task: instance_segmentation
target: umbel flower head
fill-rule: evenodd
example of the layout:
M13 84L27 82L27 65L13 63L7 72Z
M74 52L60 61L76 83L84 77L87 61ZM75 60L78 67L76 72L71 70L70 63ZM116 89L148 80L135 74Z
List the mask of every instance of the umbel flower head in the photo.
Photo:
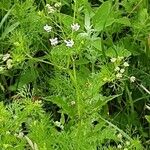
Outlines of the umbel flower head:
M76 104L75 101L71 101L71 106L75 105Z
M56 12L55 11L55 8L50 5L51 4L46 4L46 7L49 14L52 13Z
M6 53L8 54L3 55L3 56L2 60L5 61L9 59L10 55L11 54Z
M120 144L116 147L119 149L123 148L122 147L122 145Z
M122 74L121 73L117 73L116 76L118 78L122 78Z

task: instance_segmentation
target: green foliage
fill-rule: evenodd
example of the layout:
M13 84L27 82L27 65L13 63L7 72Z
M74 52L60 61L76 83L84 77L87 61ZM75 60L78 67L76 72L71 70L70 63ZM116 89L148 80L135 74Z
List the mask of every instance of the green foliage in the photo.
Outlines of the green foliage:
M109 145L110 140L119 141L117 135L117 130L111 126L106 124L107 123L100 119L96 125L92 124L93 116L86 117L80 125L78 124L70 125L73 123L65 124L64 125L60 132L57 130L58 124L50 119L43 110L39 101L33 102L29 99L21 99L21 102L15 102L5 107L2 102L0 106L1 114L0 120L1 122L1 132L0 136L1 140L0 144L1 148L6 149L24 149L25 146L31 149L69 149L96 149L97 146L102 148L102 144ZM25 125L25 130L21 129L23 124ZM137 142L134 139L133 142ZM107 141L107 144L104 143ZM26 132L28 133L26 136ZM97 117L99 116L94 116Z
M93 25L95 26L95 30L101 31L102 30L106 27L109 26L111 26L114 21L112 10L112 3L109 1L104 2L100 7L99 7L94 16L92 19L93 19Z
M112 149L136 150L149 149L149 139L150 135L149 130L150 115L149 111L150 83L150 39L149 35L150 29L150 23L149 10L150 4L148 0L125 0L121 1L117 0L82 0L78 1L64 0L59 1L55 0L9 0L6 2L3 0L0 3L0 77L0 148L11 150L15 149L22 150L26 149L41 150L93 150Z

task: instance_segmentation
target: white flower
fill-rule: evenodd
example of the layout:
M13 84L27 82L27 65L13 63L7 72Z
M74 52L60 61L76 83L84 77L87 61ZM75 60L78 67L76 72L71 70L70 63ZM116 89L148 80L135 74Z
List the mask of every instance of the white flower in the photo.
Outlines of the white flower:
M122 134L120 133L116 136L120 139L122 139Z
M115 71L119 71L120 69L121 68L117 67L116 66Z
M23 138L24 134L23 132L19 132L18 136L17 137L19 138Z
M3 56L2 60L5 61L9 59L10 55L11 54L6 53L8 54L3 55Z
M14 115L13 118L16 119L19 117L16 115Z
M12 59L8 59L6 63L8 69L11 69L12 67Z
M131 76L130 79L131 82L135 82L136 78L133 76Z
M128 62L124 62L123 66L124 64L124 67L128 67L129 66Z
M18 47L20 46L20 43L18 42L14 42L14 45Z
M71 27L73 31L78 31L80 27L81 26L77 23L73 24L72 23Z
M64 127L63 124L62 126L61 124L60 127L63 131Z
M118 60L120 61L125 58L121 56L118 56Z
M49 39L51 43L51 45L55 46L56 45L58 44L58 38L57 37L55 38Z
M116 62L116 60L118 59L114 58L109 59L112 61L110 62L114 62L112 63Z
M120 149L123 147L120 145L120 144L116 147Z
M116 74L117 79L118 78L122 78L122 74L121 73L117 73L119 74Z
M65 42L67 47L72 47L74 45L74 41L72 40L64 40L64 42Z
M128 141L126 141L126 145L129 146L130 144L130 142Z
M57 2L57 4L56 2L54 6L57 8L61 7L62 3L61 5L61 2Z
M38 100L38 104L42 104L42 101L40 100Z
M64 129L64 127L59 121L55 121L57 122L54 122L56 126L62 128L60 129Z
M55 121L55 125L58 127L62 126L61 125L61 123L57 121Z
M124 73L125 71L125 69L121 69L120 72L120 73Z
M75 105L75 101L71 101L71 104L72 106Z
M47 32L51 32L52 28L52 27L46 24L44 27L44 30Z
M46 7L49 7L50 5L51 4L46 4Z
M50 6L50 4L46 4L46 6L48 13L54 13L55 11L54 7Z

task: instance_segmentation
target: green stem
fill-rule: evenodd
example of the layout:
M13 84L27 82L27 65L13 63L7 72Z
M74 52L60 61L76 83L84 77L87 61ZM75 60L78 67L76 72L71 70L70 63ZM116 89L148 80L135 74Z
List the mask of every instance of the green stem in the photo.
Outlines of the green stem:
M94 73L95 67L95 62L92 62L92 73Z
M126 138L130 141L132 141L132 138L126 133L115 125L113 124L112 123L101 116L100 117L101 121L102 120L112 127L118 131Z
M131 112L133 115L134 111L134 106L132 96L130 91L129 90L128 86L126 84L126 91L128 95L129 103L131 107Z
M76 0L74 0L74 8L73 21L73 25L75 22L76 18L77 6ZM73 37L74 31L72 30L71 37L73 40Z
M71 72L68 68L68 74L69 74L72 81L74 85L76 92L76 103L78 118L78 123L77 136L77 140L78 146L77 150L79 149L80 143L80 139L81 133L80 133L82 121L81 116L81 110L80 106L81 106L80 96L80 92L77 80L76 69L75 61L74 61L73 57L71 57L72 61L73 69L73 73L71 73Z
M80 104L81 106L80 101L80 94L78 85L77 81L76 70L75 62L73 58L72 58L73 72L73 74L71 73L69 69L68 68L68 72L73 83L76 91L76 100L77 104L78 116L79 118L77 119L81 120L81 115Z

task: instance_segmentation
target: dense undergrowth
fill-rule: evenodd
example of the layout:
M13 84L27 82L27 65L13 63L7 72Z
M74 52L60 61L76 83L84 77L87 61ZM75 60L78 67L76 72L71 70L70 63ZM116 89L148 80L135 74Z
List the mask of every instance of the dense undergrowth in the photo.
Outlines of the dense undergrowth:
M0 102L0 150L87 150L114 150L118 149L127 150L150 150L150 144L150 65L150 2L146 0L59 0L0 0Z

